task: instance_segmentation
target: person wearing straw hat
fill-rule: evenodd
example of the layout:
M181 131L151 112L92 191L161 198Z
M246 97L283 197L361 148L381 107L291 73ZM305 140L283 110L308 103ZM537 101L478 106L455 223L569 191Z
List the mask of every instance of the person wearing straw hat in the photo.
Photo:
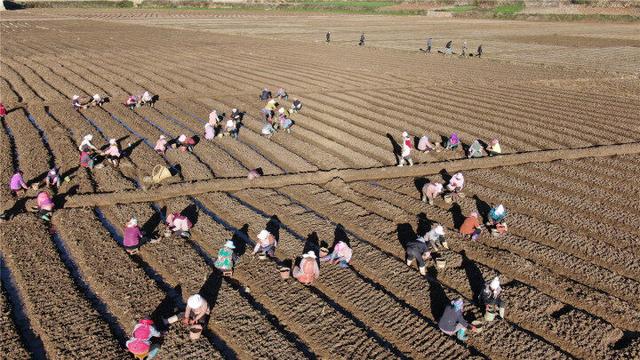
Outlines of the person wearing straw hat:
M485 307L485 312L495 311L495 308L497 308L500 317L504 319L505 313L505 308L503 302L501 298L502 290L498 275L490 281L486 283L484 288L480 295L480 301Z
M311 285L315 280L319 278L320 271L319 268L316 255L315 255L314 251L309 251L302 255L302 259L299 265L294 266L292 270L292 276L305 285Z
M401 152L398 156L398 167L402 167L406 163L408 162L409 166L413 166L413 161L411 157L412 147L413 149L413 144L407 131L402 132L402 139Z
M463 307L464 303L461 298L451 302L451 306L447 306L443 314L438 323L440 330L448 335L452 335L457 334L458 339L462 341L467 340L466 330L470 327L472 331L476 330L475 326L469 324L463 317Z
M258 233L257 237L257 241L253 251L254 255L259 252L266 256L271 257L275 256L275 252L277 245L277 241L275 238L275 236L265 229L263 229Z
M123 245L126 251L131 255L135 254L139 251L140 242L143 237L143 234L140 228L139 228L137 219L134 217L132 217L127 224L123 232Z
M118 167L119 163L119 160L121 156L121 153L117 143L116 139L112 138L109 141L109 145L108 149L101 153L104 157L105 156L109 163L115 167Z
M426 275L426 267L425 260L430 258L431 255L425 240L424 236L419 236L412 241L408 242L406 246L406 262L407 266L411 267L413 262L416 261L418 265L419 269L421 275Z
M449 250L448 244L445 238L445 232L443 226L439 224L433 224L431 231L427 232L425 236L429 243L433 251L439 251L439 246Z
M435 198L442 194L443 190L443 185L437 182L435 183L429 183L424 185L422 189L422 201L427 202L433 206Z
M233 270L236 260L236 256L234 252L235 246L232 240L227 240L223 247L218 251L218 255L214 264L215 267L224 273L230 272Z
M157 343L152 343L152 338L158 338L162 336L160 332L155 327L152 320L148 318L143 318L135 326L129 339L125 344L128 350L137 358L150 360L156 356L160 349L160 345Z
M165 135L160 135L159 138L156 143L154 149L158 154L162 155L166 152L166 148L167 142Z
M476 211L472 211L465 219L459 230L460 232L465 238L470 237L475 242L481 233L481 226L479 220L479 215Z

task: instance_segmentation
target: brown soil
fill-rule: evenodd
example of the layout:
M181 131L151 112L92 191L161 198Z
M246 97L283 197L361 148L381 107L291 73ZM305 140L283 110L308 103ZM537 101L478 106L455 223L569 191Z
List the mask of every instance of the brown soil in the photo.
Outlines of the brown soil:
M0 92L10 111L0 130L0 174L5 183L16 168L22 168L30 185L41 180L48 169L57 165L70 180L61 187L52 224L44 223L34 214L24 213L0 225L2 257L18 292L1 289L1 351L22 358L39 351L52 358L91 357L126 358L125 342L136 321L147 315L158 321L183 308L187 296L200 291L214 307L202 339L191 343L184 328L174 325L167 330L160 355L169 358L422 358L428 353L441 358L622 359L638 357L640 322L640 275L637 219L639 130L637 68L639 36L628 25L552 24L398 17L178 11L77 10L3 12ZM483 310L473 302L484 281L500 274L507 306L506 318L486 325L464 345L439 331L437 323L444 306L453 298L464 298L467 318L480 318ZM501 157L466 160L463 151L414 154L415 166L398 168L393 151L402 131L438 141L456 131L466 146L475 139L500 138L505 154ZM323 262L320 278L312 287L281 279L277 269L302 254L315 240L327 246L346 234L355 253L348 271ZM158 136L200 135L212 109L228 113L232 107L246 112L239 139L201 140L192 154L169 151L164 157L152 150ZM444 224L451 249L443 253L448 267L439 270L430 262L426 279L413 267L406 266L403 243L432 222ZM260 135L263 122L257 93L263 87L285 87L292 98L299 97L305 103L290 134L279 132L269 139ZM136 256L129 256L122 247L122 226L135 215L147 233L158 234L164 213L185 211L194 223L191 241L172 237L144 245ZM456 231L460 218L474 209L484 215L489 204L506 204L510 233L498 239L485 233L477 243L462 239ZM129 152L119 168L78 169L78 144L90 132L99 148L114 138ZM467 197L455 204L421 202L418 190L425 181L441 181L456 171L465 171ZM427 37L487 44L487 59L429 56L416 51ZM278 250L273 261L261 261L250 255L256 236L275 213L280 221ZM212 268L218 249L230 238L244 250L231 278ZM153 190L139 190L139 180L157 164L182 167L180 173ZM126 109L121 103L127 95L147 89L161 97L155 108ZM95 93L112 98L104 107L73 111L69 97ZM35 189L16 203L4 185L0 191L1 207L18 213L34 204ZM365 49L349 45L364 27L369 40ZM249 169L260 167L266 176L251 181L245 178ZM320 43L328 23L332 23L333 44ZM14 303L21 307L31 329L15 314ZM41 338L43 349L37 349L26 332ZM288 28L275 26L286 17Z

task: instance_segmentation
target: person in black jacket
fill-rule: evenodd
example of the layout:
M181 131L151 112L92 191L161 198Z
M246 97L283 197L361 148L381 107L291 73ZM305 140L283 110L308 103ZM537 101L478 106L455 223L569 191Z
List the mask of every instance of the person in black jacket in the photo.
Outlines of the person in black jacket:
M485 306L485 311L494 312L497 307L499 314L500 318L504 318L505 310L503 302L501 296L502 291L498 277L495 277L491 282L487 282L483 290L480 295L480 299L481 303Z
M365 44L365 36L363 32L360 37L359 44L357 45L361 46L364 46Z
M430 258L430 252L423 236L418 236L415 240L408 243L406 249L406 262L408 266L411 266L414 260L416 260L420 271L421 275L426 275L426 270L425 259Z
M469 324L463 317L463 305L464 303L462 299L458 299L451 302L451 305L446 308L438 324L441 331L448 335L452 335L457 333L458 340L464 341L467 339L466 330L470 327L472 331L475 331L475 326Z

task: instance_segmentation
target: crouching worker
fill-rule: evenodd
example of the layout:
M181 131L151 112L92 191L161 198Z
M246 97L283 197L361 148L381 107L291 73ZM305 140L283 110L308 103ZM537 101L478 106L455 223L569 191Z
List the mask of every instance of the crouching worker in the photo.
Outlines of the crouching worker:
M460 143L457 133L452 133L448 140L446 145L445 150L456 150L458 147Z
M507 211L501 203L499 205L491 209L488 215L489 220L487 225L491 227L491 232L496 235L501 235L507 232L507 225L505 221L504 221L507 215Z
M37 207L38 215L45 221L49 222L54 208L54 203L49 192L45 190L38 193L37 198Z
M414 260L417 262L419 269L421 275L426 275L426 267L425 260L429 259L431 255L426 243L425 238L419 235L415 240L408 242L406 248L406 262L407 266L411 267Z
M132 217L127 224L123 232L123 245L126 251L131 255L138 253L140 243L143 238L143 233L139 227L137 219L134 217Z
M294 266L292 273L293 277L305 285L311 285L315 280L319 278L320 271L319 268L316 255L312 250L302 255L302 259L299 265Z
M148 91L145 91L140 98L140 104L141 106L146 104L147 106L154 107L155 103L155 97L151 95Z
M139 101L137 96L134 95L130 95L125 102L125 106L129 107L130 110L132 110L139 105Z
M190 239L190 230L193 226L190 220L185 216L179 213L174 213L167 216L166 221L167 226L170 231L174 234L181 237L185 239Z
M417 148L418 150L426 153L431 151L435 149L435 145L431 143L427 135L426 134L420 138Z
M25 182L23 177L23 173L21 170L17 170L12 176L10 180L10 189L12 196L19 196L25 193L29 188Z
M476 330L475 326L469 324L463 317L463 299L458 299L451 302L451 306L447 306L438 324L441 331L448 335L452 335L456 334L458 339L462 341L467 340L466 330L470 327L472 332Z
M167 141L165 135L160 135L159 138L156 143L154 149L158 154L163 155L165 154L166 150Z
M91 101L91 105L98 106L102 107L102 106L106 101L106 99L101 97L99 94L94 94Z
M44 181L46 186L51 189L55 191L60 187L61 183L61 179L57 168L55 167L51 169L50 170L47 174Z
M138 359L145 359L149 360L154 358L159 351L160 345L151 341L153 337L160 338L161 334L153 325L153 321L147 318L146 318L139 321L139 323L135 325L131 337L126 343L127 349Z
M270 90L268 88L264 88L261 93L259 97L260 100L264 101L268 100L272 98L272 94Z
M505 310L504 305L501 299L501 294L502 290L500 284L499 278L495 277L491 282L487 282L480 296L480 300L481 304L485 306L484 320L488 322L495 320L495 313L497 309L500 318L504 318L505 314Z
M321 258L321 261L326 262L330 262L333 264L338 264L342 268L348 268L352 255L352 250L344 241L339 241L334 247L332 253L328 255Z
M291 106L290 112L292 113L296 113L300 111L302 108L302 104L300 100L296 98L293 102Z
M277 98L288 100L288 95L284 88L279 88L276 93L276 97L279 97Z
M237 256L234 252L235 246L233 241L229 240L225 242L223 247L218 251L218 255L214 264L215 267L222 272L224 276L232 276L233 272L234 265L237 260Z
M465 219L463 223L460 228L460 233L466 238L471 238L471 240L476 241L479 236L480 236L481 232L481 226L478 217L479 217L478 213L474 211L469 214Z
M187 306L184 312L173 316L163 321L166 325L174 323L181 319L182 325L189 327L189 336L191 340L198 340L200 337L202 332L208 321L210 310L208 303L201 295L196 294L189 297L187 301Z
M225 130L225 135L228 135L237 140L238 138L238 125L237 121L232 118L231 118L226 121Z
M260 252L262 256L275 257L275 252L277 245L277 241L274 235L269 232L269 231L265 229L260 231L260 232L257 236L257 242L254 248L253 253L254 255Z
M428 183L423 186L422 191L422 202L428 202L432 206L436 197L440 196L443 192L443 185L440 183Z
M476 139L470 146L468 150L468 154L467 157L470 158L479 158L484 156L483 148L479 141L479 140Z
M276 131L272 124L268 122L266 122L262 128L261 132L262 136L264 136L268 138L270 138Z
M81 151L80 156L80 163L81 167L87 168L91 171L93 169L95 164L95 160L92 152L85 151Z
M429 242L431 247L432 251L439 251L441 247L449 250L448 244L445 238L445 234L443 226L438 224L434 224L432 228L425 236Z
M493 156L501 155L502 151L501 152L501 147L499 143L498 139L492 139L486 149L490 157Z
M293 121L287 116L285 108L281 108L279 112L279 122L280 126L282 129L287 131L287 133L290 133L290 130L293 124Z
M174 141L174 146L182 152L187 152L185 151L192 152L193 150L193 146L195 145L195 141L192 137L188 137L184 134L182 134Z

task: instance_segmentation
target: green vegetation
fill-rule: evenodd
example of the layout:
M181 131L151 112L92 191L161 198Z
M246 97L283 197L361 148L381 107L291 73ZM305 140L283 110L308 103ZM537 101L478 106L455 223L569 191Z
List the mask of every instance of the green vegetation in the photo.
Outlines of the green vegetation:
M323 7L344 8L348 8L352 7L357 8L369 8L371 9L394 5L397 3L390 1L305 1L307 0L298 2L298 4L302 4L304 6L318 6Z
M497 6L493 11L496 16L513 15L523 11L525 7L524 2L516 2L516 3Z
M459 5L461 6L456 6L452 8L443 9L440 11L444 11L449 12L456 14L457 13L461 13L471 11L476 9L478 8L474 5Z

